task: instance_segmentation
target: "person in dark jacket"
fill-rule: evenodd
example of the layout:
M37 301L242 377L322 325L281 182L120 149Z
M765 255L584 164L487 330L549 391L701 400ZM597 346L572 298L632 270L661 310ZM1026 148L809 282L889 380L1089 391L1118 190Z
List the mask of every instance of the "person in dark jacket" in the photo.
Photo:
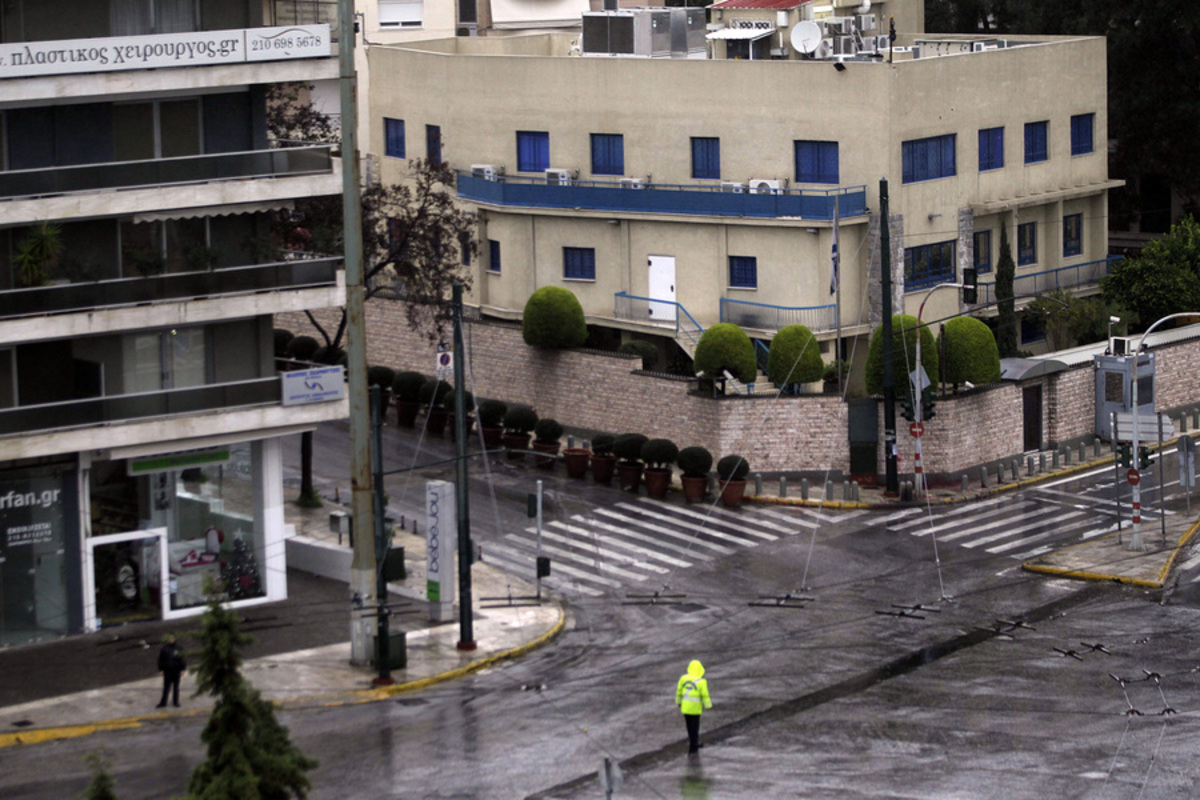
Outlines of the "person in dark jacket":
M157 708L162 708L166 706L169 694L173 691L173 705L179 708L179 692L181 677L186 670L186 665L183 655L182 649L177 643L175 635L168 635L160 650L158 658L158 669L163 678L163 685L162 696Z

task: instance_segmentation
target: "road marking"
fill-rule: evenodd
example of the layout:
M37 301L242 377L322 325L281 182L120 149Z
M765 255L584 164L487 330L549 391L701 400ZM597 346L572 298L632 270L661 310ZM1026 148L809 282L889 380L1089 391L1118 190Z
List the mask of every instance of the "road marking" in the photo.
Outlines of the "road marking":
M665 527L654 525L643 520L605 508L596 508L593 513L618 520L629 525L635 525L655 531L663 536L669 536L695 546L704 547L723 555L728 555L737 551L719 544L702 539L695 533L686 533Z
M695 528L697 535L707 535L742 546L753 546L758 543L751 540L747 540L717 529L711 524ZM677 525L682 527L686 526L687 522L628 503L621 503L616 507L627 509L644 515L650 518Z
M1083 515L1086 512L1078 511L1071 511L1051 518L1043 518L1025 525L980 538L974 538L961 544L965 547L976 547L1015 536L1021 536L1030 531L1035 530ZM1046 538L1046 534L1032 537L1028 537L1020 541L1033 541ZM1047 535L1058 535L1063 532L1059 529L1050 530ZM988 527L993 529L997 525L1005 524L1008 520L1002 520ZM983 529L975 529L976 533ZM943 541L949 538L943 536Z
M555 574L574 575L578 580L574 583L557 579L555 576L544 580L548 585L562 587L595 597L604 596L604 592L584 585L580 582L586 580L621 589L620 583L555 562L553 568ZM516 573L532 580L535 572L528 563L529 556L522 551L513 549L498 543L489 543L485 552L485 561L492 563L491 554L498 551L501 556L500 560L517 567Z
M765 508L760 513L792 524L798 526L815 530L821 526L819 522L772 508ZM799 531L793 531L791 535L795 535Z
M638 556L646 556L654 558L659 556L643 548L611 538L602 539L593 531L555 521L545 527L564 530L568 533L579 534L598 542L603 542L605 546L594 546L597 553L626 561L631 564L660 573L668 573L669 569L660 565L638 560L625 553L613 551L608 547L614 547L635 552ZM543 537L583 547L594 547L589 541L555 533L544 528L542 533ZM675 566L689 566L687 563L667 556L660 557ZM536 536L536 528L525 528L527 533Z
M712 556L706 553L699 552L689 546L685 547L625 528L614 525L583 515L573 515L571 519L601 530L613 533L623 537L645 542L654 546L676 552L694 559L711 560ZM691 566L686 562L682 562L686 565Z
M700 521L706 527L710 525L726 523L726 527L732 527L741 532L758 537L766 541L776 541L779 537L772 534L756 531L746 528L749 520L725 509L720 509L713 507L707 514L684 508L672 509L682 516ZM760 520L756 520L753 524L781 532L786 535L791 535L792 531L774 523ZM643 498L641 502L649 504L655 502L647 498ZM735 526L735 522L740 524Z

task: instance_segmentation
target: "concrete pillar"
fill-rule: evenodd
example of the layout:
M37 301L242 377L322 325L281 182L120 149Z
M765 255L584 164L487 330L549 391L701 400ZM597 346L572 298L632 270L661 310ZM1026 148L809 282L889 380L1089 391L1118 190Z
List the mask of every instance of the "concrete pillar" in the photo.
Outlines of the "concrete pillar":
M809 482L807 478L801 478L801 499L807 501L809 498Z
M787 481L786 477L780 475L779 482L779 498L787 498Z

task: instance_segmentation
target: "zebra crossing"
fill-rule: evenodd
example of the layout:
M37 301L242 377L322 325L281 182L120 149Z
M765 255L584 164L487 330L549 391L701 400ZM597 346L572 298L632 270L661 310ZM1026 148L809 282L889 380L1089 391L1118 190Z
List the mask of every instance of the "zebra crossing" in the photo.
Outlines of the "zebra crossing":
M551 557L553 574L542 583L560 592L598 596L649 581L655 586L667 582L672 574L752 547L815 530L823 525L843 522L868 512L860 511L832 514L804 508L748 507L735 511L719 507L684 507L640 497L612 505L590 509L590 513L543 520L539 553ZM538 549L537 526L530 526L483 544L484 559L521 578L532 581Z

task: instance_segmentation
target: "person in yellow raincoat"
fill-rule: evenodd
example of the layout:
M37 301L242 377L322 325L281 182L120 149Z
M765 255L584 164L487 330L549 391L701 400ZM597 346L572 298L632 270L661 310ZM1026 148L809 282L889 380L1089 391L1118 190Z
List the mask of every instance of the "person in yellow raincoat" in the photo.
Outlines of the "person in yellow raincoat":
M675 702L680 707L685 720L689 741L689 753L696 753L700 747L699 738L700 719L703 710L712 708L707 682L704 678L705 669L699 660L691 660L686 673L678 679Z

